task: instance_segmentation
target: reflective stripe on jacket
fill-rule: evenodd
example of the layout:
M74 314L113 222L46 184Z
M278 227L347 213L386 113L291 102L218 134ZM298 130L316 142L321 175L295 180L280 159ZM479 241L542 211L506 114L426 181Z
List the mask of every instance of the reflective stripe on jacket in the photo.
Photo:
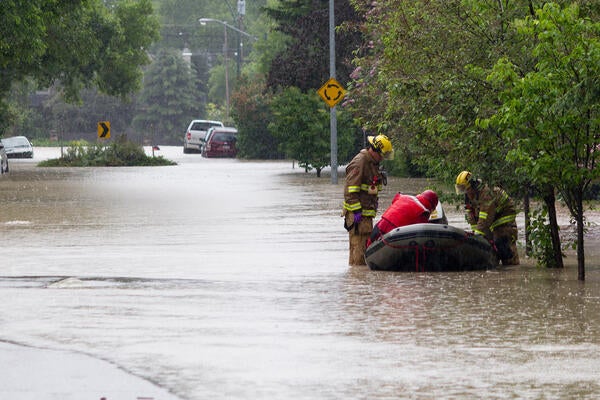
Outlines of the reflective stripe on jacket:
M489 237L494 230L503 225L515 223L516 217L516 211L512 200L504 190L498 187L491 189L486 185L481 185L476 191L476 196L472 198L465 194L465 200L467 207L466 219L471 226L473 232Z

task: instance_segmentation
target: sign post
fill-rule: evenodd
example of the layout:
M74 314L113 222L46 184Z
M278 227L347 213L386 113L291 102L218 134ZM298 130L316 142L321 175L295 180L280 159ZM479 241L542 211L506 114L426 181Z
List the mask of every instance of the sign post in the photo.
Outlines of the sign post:
M335 104L331 106L330 115L331 145L331 184L337 184L338 180L337 171L338 166L337 155L337 121ZM331 79L335 79L336 75L335 58L335 29L334 0L329 0L329 53L330 75ZM341 100L341 98L337 101Z

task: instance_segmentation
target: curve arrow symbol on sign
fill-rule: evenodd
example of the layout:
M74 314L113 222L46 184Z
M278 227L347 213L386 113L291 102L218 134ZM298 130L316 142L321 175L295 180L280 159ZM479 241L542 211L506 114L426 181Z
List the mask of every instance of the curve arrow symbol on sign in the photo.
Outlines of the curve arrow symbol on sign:
M110 138L110 122L106 121L103 121L98 123L98 137L103 139Z

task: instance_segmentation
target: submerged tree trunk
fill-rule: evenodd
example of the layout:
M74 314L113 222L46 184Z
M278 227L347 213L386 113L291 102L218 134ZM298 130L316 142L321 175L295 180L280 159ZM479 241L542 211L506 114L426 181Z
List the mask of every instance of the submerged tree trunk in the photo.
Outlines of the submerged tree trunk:
M583 281L585 280L585 265L584 242L584 222L583 199L583 192L581 191L577 193L576 204L576 217L575 215L577 226L577 252L578 274L578 280Z
M530 196L529 188L528 187L523 198L524 204L524 220L525 228L524 226L525 238L525 251L527 256L531 256L533 250L531 240L530 238L531 224Z
M543 199L547 207L550 230L554 259L552 260L548 260L547 268L563 268L564 266L563 262L558 222L557 223L556 200L553 187L548 187L543 196Z

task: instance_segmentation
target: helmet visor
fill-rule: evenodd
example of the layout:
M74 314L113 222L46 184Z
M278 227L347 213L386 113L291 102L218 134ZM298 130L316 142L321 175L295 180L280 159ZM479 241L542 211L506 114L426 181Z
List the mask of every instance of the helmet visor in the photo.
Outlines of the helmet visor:
M383 159L388 160L393 160L394 158L394 151L392 148L392 150L385 152L382 153Z

